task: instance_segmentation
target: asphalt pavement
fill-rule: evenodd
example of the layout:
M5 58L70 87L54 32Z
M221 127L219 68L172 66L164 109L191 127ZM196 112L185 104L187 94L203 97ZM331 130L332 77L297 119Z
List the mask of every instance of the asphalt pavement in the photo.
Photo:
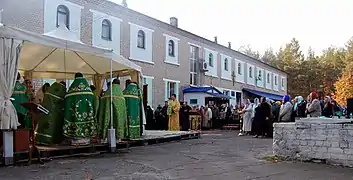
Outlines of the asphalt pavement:
M263 158L272 155L272 139L255 139L248 136L238 137L236 132L210 131L204 133L200 139L188 140L148 146L131 148L128 152L123 152L116 154L105 154L97 156L66 159L57 159L42 165L4 167L0 168L0 180L83 180L87 179L98 180L171 180L169 179L181 180L280 180L353 180L353 169L323 164L306 163L298 162L279 162L267 161Z

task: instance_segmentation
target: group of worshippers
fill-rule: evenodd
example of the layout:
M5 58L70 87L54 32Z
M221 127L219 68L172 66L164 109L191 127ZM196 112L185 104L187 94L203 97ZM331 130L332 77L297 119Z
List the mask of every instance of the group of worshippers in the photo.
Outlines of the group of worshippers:
M334 116L340 116L342 113L342 108L329 96L327 96L320 101L318 94L319 93L313 92L308 95L306 101L302 96L298 96L293 99L291 99L289 95L284 95L282 102L278 101L276 102L270 99L263 97L259 99L255 98L253 103L248 99L246 100L244 108L239 110L239 113L242 114L242 130L239 134L239 136L246 135L254 135L255 138L260 137L272 137L273 133L273 122L294 122L297 118L314 117L318 117L322 116L330 118Z
M165 102L164 106L158 105L155 111L153 113L153 109L149 106L147 107L146 114L146 119L147 123L146 125L146 129L151 130L157 130L180 131L186 131L190 130L190 126L189 113L191 111L191 107L186 103L188 102L179 102L177 99L175 94L172 94L169 100L165 101Z
M107 142L108 131L112 126L115 130L115 135L118 140L129 139L136 139L142 136L141 99L142 94L138 85L130 80L126 80L126 87L123 92L119 80L115 79L110 83L109 81L107 90L101 98L95 94L95 87L89 84L82 73L76 73L75 78L67 91L65 82L55 83L49 86L45 84L36 94L43 99L35 98L34 103L38 103L48 110L49 114L40 114L35 129L35 140L38 144L47 145L66 143L73 145L86 145L96 141ZM25 128L32 129L30 117L26 109L20 104L30 102L30 97L25 85L20 82L21 77L19 73L12 96L15 109L16 109L19 121L19 128ZM111 111L111 101L112 103L112 114ZM112 125L110 120L112 115Z

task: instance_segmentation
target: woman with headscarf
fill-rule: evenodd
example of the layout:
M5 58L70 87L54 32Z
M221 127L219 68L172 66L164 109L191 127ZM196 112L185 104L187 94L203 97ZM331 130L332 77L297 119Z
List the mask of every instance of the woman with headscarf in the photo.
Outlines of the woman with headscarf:
M316 92L312 92L308 97L309 101L308 100L307 108L306 110L308 115L310 115L310 117L320 117L321 115L322 110L321 107L318 95Z
M328 96L326 96L324 100L324 107L322 111L322 116L328 117L329 118L333 117L335 113L334 112L334 108L332 103L331 102L331 98Z
M252 117L253 107L249 99L247 99L245 103L245 106L241 112L243 115L242 132L238 134L240 135L238 136L242 136L243 134L247 135L251 132L252 126Z
M266 121L270 119L271 113L271 107L266 101L264 97L261 97L261 104L255 109L255 113L254 122L255 134L254 138L261 137L262 137L265 135L267 128L267 126Z
M297 99L297 101L293 108L296 114L296 117L300 118L307 117L305 116L306 106L306 102L302 96L298 96Z
M291 120L291 118L293 106L291 103L291 100L289 96L287 95L286 94L283 98L283 103L280 109L280 114L279 116L280 122L290 122Z
M50 86L50 85L49 83L45 83L38 91L36 95L36 96L35 100L37 104L42 104L44 99L44 96L47 90Z

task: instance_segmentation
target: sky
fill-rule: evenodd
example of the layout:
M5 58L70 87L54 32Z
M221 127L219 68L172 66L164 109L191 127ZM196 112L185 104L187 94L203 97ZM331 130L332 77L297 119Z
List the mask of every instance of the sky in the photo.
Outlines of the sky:
M169 22L169 17L177 17L180 28L199 35L208 39L213 40L216 35L220 44L227 46L228 42L232 42L232 48L237 50L239 47L249 45L254 50L262 52L269 48L273 48L276 51L294 37L298 39L305 54L310 46L318 55L323 50L330 46L341 47L353 36L353 1L347 0L272 0L169 0L127 0L128 8L135 10L165 22ZM122 0L110 0L121 5Z

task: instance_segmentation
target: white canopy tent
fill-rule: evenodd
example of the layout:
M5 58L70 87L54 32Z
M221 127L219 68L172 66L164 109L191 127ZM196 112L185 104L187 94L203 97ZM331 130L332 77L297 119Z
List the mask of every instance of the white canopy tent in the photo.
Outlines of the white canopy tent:
M68 30L64 27L60 27L53 31L44 35L39 34L13 27L6 26L0 24L0 116L1 124L0 129L16 129L18 124L16 112L10 100L18 70L22 71L32 78L43 78L64 79L73 78L75 73L80 72L90 79L97 75L105 78L108 74L112 77L113 72L119 74L119 76L126 75L130 75L133 80L140 82L141 67L121 56L114 53L110 50L101 48L97 48L84 44Z

